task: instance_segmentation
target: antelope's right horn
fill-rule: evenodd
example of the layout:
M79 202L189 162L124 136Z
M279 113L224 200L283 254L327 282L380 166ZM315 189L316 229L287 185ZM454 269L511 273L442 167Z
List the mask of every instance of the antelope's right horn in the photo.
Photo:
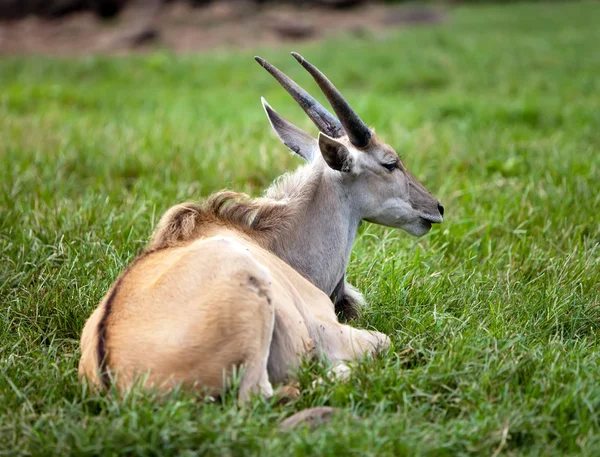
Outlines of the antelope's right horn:
M255 56L255 60L273 76L280 84L294 99L302 108L311 120L317 127L320 131L334 138L338 138L344 135L344 129L341 122L326 109L305 90L277 68L258 56Z
M323 73L297 53L291 52L292 56L312 75L331 105L341 122L345 131L353 145L362 148L369 144L372 134L369 128L352 108L339 91L328 79Z

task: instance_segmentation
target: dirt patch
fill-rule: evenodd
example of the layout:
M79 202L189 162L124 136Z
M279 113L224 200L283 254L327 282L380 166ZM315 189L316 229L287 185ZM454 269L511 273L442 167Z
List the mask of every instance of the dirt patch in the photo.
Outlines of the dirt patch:
M178 53L188 53L217 48L247 48L262 44L275 45L290 42L317 40L327 36L343 33L357 34L376 33L389 28L442 21L444 17L443 11L419 6L394 6L372 3L349 9L337 9L270 4L259 6L250 2L219 2L203 7L193 7L185 3L163 4L157 1L154 5L132 6L125 10L116 20L104 21L89 12L73 14L61 19L52 20L30 17L17 21L0 22L0 55L19 55L28 54L64 56L94 54L125 54L160 49L165 49Z

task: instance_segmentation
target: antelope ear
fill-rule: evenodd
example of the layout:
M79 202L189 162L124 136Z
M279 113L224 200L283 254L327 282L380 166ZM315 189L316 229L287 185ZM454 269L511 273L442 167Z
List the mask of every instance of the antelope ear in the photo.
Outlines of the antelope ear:
M271 125L273 129L283 144L306 161L311 162L314 158L316 154L317 142L314 138L304 131L285 119L281 115L271 108L264 98L261 98L262 104Z
M325 161L332 169L343 172L351 172L354 166L354 160L348 148L342 143L335 139L330 137L320 131L318 139L318 143L320 151Z

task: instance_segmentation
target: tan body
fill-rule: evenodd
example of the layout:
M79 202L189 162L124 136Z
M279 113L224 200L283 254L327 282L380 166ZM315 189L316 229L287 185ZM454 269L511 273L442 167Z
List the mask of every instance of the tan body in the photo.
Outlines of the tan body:
M234 368L243 368L239 396L245 400L251 392L272 396L272 384L289 381L303 357L320 355L334 363L358 358L367 353L388 347L389 341L384 334L355 329L339 323L329 297L310 283L283 261L255 244L244 235L229 229L221 229L207 237L142 255L119 279L86 323L81 340L82 356L79 367L80 374L99 386L105 385L98 353L99 329L104 319L105 365L119 390L127 390L137 379L143 379L146 386L167 390L178 384L201 389L212 395L221 395L227 377Z
M317 140L279 115L263 99L263 107L281 142L309 163L294 173L283 177L270 187L263 198L255 199L228 191L214 194L202 205L191 203L175 206L163 216L147 251L122 275L87 322L83 331L80 373L98 386L115 382L119 390L127 389L138 377L145 376L146 384L165 390L179 383L204 389L213 394L222 393L225 378L236 367L244 367L239 396L246 399L251 392L272 393L271 383L287 381L304 356L319 355L335 363L353 359L389 346L388 338L380 333L354 329L338 322L334 307L346 318L355 316L363 302L361 294L346 282L346 269L357 230L362 220L402 229L419 237L443 220L444 208L406 168L393 148L379 141L328 79L318 69L294 52L294 57L310 73L340 119L332 115L295 82L260 57L255 59L288 91L320 130Z

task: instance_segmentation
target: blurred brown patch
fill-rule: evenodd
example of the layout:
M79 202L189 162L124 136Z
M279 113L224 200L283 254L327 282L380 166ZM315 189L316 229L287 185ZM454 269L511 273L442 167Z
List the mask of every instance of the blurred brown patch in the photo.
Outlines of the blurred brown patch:
M327 407L324 406L320 407L308 408L292 415L280 423L280 428L288 430L303 426L314 429L329 422L335 414L338 414L341 410L337 408Z
M304 40L315 40L328 36L345 33L356 34L378 33L390 28L415 24L437 22L443 18L442 11L421 6L393 6L371 2L337 2L345 8L319 6L281 4L277 2L263 4L247 1L223 1L195 7L188 3L164 3L160 0L132 1L116 18L109 21L100 19L93 11L76 12L54 19L30 16L19 20L0 20L0 54L7 55L34 54L63 56L93 54L125 54L156 49L165 49L178 53L188 53L218 48L249 48L259 45L277 45Z

